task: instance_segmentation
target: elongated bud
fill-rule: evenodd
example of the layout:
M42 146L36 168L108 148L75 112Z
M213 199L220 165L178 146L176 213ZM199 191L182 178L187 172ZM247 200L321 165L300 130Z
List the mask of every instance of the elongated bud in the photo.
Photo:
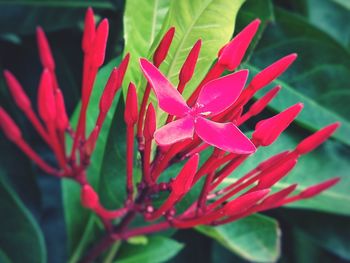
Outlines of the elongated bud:
M167 55L175 33L175 28L173 27L171 27L166 33L163 37L154 53L153 60L153 62L156 67L159 67L160 65L165 59Z
M114 68L111 73L105 87L101 97L99 107L101 112L106 113L107 113L111 106L114 98L115 97L115 93L117 89L118 70L115 68Z
M129 62L130 58L130 54L128 52L121 62L118 68L118 75L117 84L116 84L118 88L122 86L122 81L123 83L124 78Z
M8 139L13 142L17 142L22 139L22 135L20 130L13 120L1 106L0 108L0 126Z
M99 126L95 126L95 127L91 133L87 142L86 143L84 147L85 153L87 156L91 156L95 148L96 143L98 138L98 133L99 135L100 128Z
M200 155L196 154L191 157L183 167L182 169L173 182L171 186L172 188L172 194L174 194L178 196L181 196L185 194L191 189L194 177L196 173L198 166L199 160L199 156Z
M56 107L56 111L57 115L56 118L57 122L57 127L59 130L64 131L68 128L69 125L69 121L65 105L63 96L61 91L59 89L57 90L56 91L55 97Z
M94 41L94 56L93 63L94 67L99 67L104 63L106 48L108 36L109 26L109 24L107 19L103 19L97 28Z
M336 178L333 178L323 182L310 187L309 187L300 193L299 196L302 198L310 198L326 190L334 185L340 181L340 178L338 177L334 177Z
M198 58L202 42L202 41L200 38L195 44L188 55L181 69L179 74L179 78L180 82L185 83L186 83L192 78L195 68Z
M21 85L15 77L10 71L6 70L4 72L4 76L8 87L14 100L15 100L16 104L21 110L25 111L31 108L31 104L30 100L24 91Z
M300 112L303 108L303 104L299 103L294 105L282 112L268 119L260 121L256 126L256 128L252 136L253 140L257 142L262 146L266 146L272 144L286 128L290 125Z
M273 156L259 164L257 167L257 169L261 171L266 169L268 168L272 165L279 162L281 160L291 151L285 151L283 152L282 152Z
M37 40L39 52L40 59L43 66L45 68L49 69L50 71L54 71L55 67L55 64L50 47L48 41L44 32L42 28L41 27L37 27L36 34L37 32Z
M281 201L289 195L296 189L297 185L298 184L293 184L273 194L272 194L264 199L261 204L262 208L268 208L268 207L277 203L280 201Z
M281 88L282 87L278 86L272 89L261 98L259 99L250 107L249 112L251 115L252 116L258 115L261 111L265 109L266 107L270 102L278 93L281 89Z
M42 74L41 76L38 93L38 111L41 118L45 121L54 121L56 117L56 105L54 93L52 83L51 76L48 70L46 69L45 69Z
M273 172L268 173L260 178L260 179L257 186L258 189L270 188L271 187L289 173L295 166L297 162L297 159L292 159L282 164L272 171Z
M95 36L95 26L94 15L93 11L91 7L89 7L86 12L85 19L84 29L82 41L82 48L84 52L85 53L89 53L93 47L94 40Z
M231 71L235 69L240 65L245 53L249 46L252 40L256 33L261 22L259 19L255 19L239 33L227 44L219 51L218 58L218 63L223 66L228 70Z
M89 185L86 184L82 186L81 191L81 197L82 205L87 208L92 209L93 209L99 206L99 198L97 194L93 188Z
M335 123L321 129L310 136L301 141L296 148L296 151L300 154L305 154L313 150L326 141L336 130L340 125L339 123Z
M138 103L137 99L136 88L134 84L132 83L130 83L128 89L128 91L126 101L124 116L125 123L128 125L133 125L137 122L138 116Z
M143 133L145 140L151 140L156 129L156 114L152 103L150 103L147 109L145 120L145 123Z
M270 192L270 189L264 189L245 194L240 196L233 200L229 202L223 207L223 211L226 216L230 216L243 212L247 210L253 206Z
M275 62L257 74L252 80L250 84L254 89L254 90L258 90L263 87L271 83L274 79L278 78L281 74L285 72L288 67L292 64L297 57L297 54L293 53L293 54L288 55Z

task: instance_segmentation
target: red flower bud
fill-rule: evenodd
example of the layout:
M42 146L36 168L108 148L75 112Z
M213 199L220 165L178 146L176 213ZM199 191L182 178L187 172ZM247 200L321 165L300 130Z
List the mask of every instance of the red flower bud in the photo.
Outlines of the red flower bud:
M95 26L94 15L93 11L91 7L90 6L87 10L85 17L85 21L84 28L82 43L82 48L84 52L85 53L86 53L90 52L93 47L93 44L95 36Z
M267 169L271 166L283 159L289 152L290 151L286 151L282 152L273 156L259 164L257 167L257 169L261 171Z
M195 44L188 55L181 69L179 74L179 78L180 82L185 83L186 83L191 79L194 72L197 61L199 54L202 42L200 38Z
M293 184L269 196L264 199L259 207L259 210L267 209L283 200L285 198L295 190L297 186L297 184Z
M225 66L227 70L232 71L238 67L242 60L249 45L257 31L259 26L261 22L259 19L255 19L239 33L227 44L219 51L218 58L218 64Z
M31 108L31 104L30 100L24 91L21 85L15 77L10 71L6 70L4 72L4 76L8 87L11 93L11 94L15 101L17 105L21 110L26 111L30 108Z
M93 188L89 185L86 184L82 186L81 191L81 199L83 206L90 209L94 209L98 207L99 205L99 198L97 194Z
M38 111L40 116L43 120L47 122L50 121L54 121L56 117L56 106L55 97L52 84L51 76L48 70L46 69L45 69L42 74L40 81L38 93Z
M133 125L137 122L138 116L138 103L137 99L136 88L134 84L132 83L130 83L128 89L128 90L125 107L124 118L126 124L129 125Z
M263 146L267 146L273 143L279 136L294 120L303 108L303 104L299 103L294 105L282 112L268 119L260 121L256 126L256 128L252 136L253 140L257 142Z
M251 116L254 116L258 114L263 110L264 110L269 103L277 94L281 89L281 88L282 87L278 86L272 89L261 98L259 99L250 107L249 112Z
M48 41L42 28L41 27L37 27L37 32L36 30L37 36L37 40L39 52L40 59L43 66L45 68L49 69L50 71L54 71L55 67L55 64L50 47Z
M199 161L199 156L200 155L196 154L189 159L175 179L172 184L172 194L176 195L177 196L181 196L185 194L191 189L194 177L196 173L198 167Z
M107 41L109 28L109 24L107 19L103 19L97 28L95 37L94 42L94 56L93 61L92 63L94 67L99 67L104 63Z
M175 28L173 27L171 27L166 33L163 37L154 53L153 60L153 62L156 67L159 67L160 65L165 59L167 55L175 33Z
M340 125L339 123L336 123L329 125L316 132L310 136L301 141L296 148L296 151L300 154L305 154L313 150L328 139L336 130Z
M310 198L324 191L339 182L340 178L339 177L335 177L335 178L330 179L321 183L309 187L300 193L299 196L304 199L306 198Z
M243 212L247 210L253 206L270 192L270 189L264 189L245 194L240 196L233 200L229 202L223 207L223 211L226 216L230 216L238 214Z
M257 186L255 187L258 189L270 188L271 187L289 173L295 166L297 162L297 159L292 159L278 166L277 168L270 172L265 174L260 178Z
M114 68L111 73L105 87L101 97L99 107L101 112L105 114L107 113L111 106L114 98L115 97L115 93L117 89L118 70L115 68Z
M143 133L144 136L146 141L152 139L156 128L156 114L152 103L150 103L147 109L145 120L144 128Z
M122 81L123 83L124 78L129 62L130 58L130 54L128 52L121 62L118 68L118 77L116 86L118 87L118 88L122 86Z
M297 54L294 53L286 56L280 59L264 69L255 76L252 80L250 84L254 89L254 90L258 90L263 87L271 83L272 81L280 76L294 61L297 57Z
M20 130L13 120L1 106L0 108L0 126L8 139L13 142L17 142L22 139L22 135Z
M56 109L57 116L56 117L57 128L62 131L65 131L69 125L69 121L66 110L64 99L62 93L58 88L55 95Z

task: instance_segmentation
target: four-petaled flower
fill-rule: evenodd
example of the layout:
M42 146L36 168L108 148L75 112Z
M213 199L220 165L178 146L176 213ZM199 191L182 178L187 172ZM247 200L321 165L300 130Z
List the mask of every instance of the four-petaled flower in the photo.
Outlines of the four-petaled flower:
M245 85L248 75L248 70L242 70L237 72L211 81L204 85L193 107L189 107L182 96L164 75L151 63L145 59L141 59L140 62L142 70L154 91L158 100L159 106L162 110L177 117L176 121L171 122L157 130L154 135L156 142L162 146L170 145L176 142L193 137L195 133L205 142L222 150L242 154L247 154L255 151L255 146L232 122L226 123L218 123L207 119L224 111L232 105L236 101Z

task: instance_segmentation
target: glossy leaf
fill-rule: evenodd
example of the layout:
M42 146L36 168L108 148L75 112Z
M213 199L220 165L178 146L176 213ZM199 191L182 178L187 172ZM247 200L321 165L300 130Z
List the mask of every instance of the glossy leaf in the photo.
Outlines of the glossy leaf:
M204 226L196 227L197 230L206 235L213 238L226 248L247 260L255 262L274 262L278 259L280 251L280 241L279 243L280 233L278 222L265 216L256 214L229 224L215 227Z
M6 183L3 179L0 179L0 206L1 210L0 219L0 246L2 251L0 251L0 258L10 259L11 262L22 262L24 255L26 262L41 263L46 262L46 250L43 235L37 223L31 214L23 204L17 195Z
M152 44L155 38L161 29L162 23L168 11L170 0L153 0L149 1L127 0L124 15L124 33L125 45L124 54L131 52L131 58L128 72L126 74L125 79L125 83L129 83L131 81L137 84L137 89L141 78L141 72L138 61L140 57L147 57Z
M132 245L128 244L121 247L117 258L116 263L140 263L138 262L147 263L159 263L167 261L173 257L183 248L183 244L169 238L159 236L149 237L147 244Z

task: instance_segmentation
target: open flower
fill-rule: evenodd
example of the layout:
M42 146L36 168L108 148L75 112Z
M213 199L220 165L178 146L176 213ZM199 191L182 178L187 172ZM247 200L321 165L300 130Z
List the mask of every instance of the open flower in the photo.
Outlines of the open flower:
M211 145L226 151L243 154L251 153L255 151L255 145L232 123L218 123L210 120L207 118L219 114L227 109L236 101L245 85L248 75L248 70L242 70L237 72L211 81L204 85L193 107L189 107L182 96L176 89L157 68L145 59L141 59L140 62L142 70L152 87L158 99L160 108L171 115L175 115L178 119L162 127L155 132L154 137L157 143L162 146L170 145L176 142L193 137L195 132L202 140Z

